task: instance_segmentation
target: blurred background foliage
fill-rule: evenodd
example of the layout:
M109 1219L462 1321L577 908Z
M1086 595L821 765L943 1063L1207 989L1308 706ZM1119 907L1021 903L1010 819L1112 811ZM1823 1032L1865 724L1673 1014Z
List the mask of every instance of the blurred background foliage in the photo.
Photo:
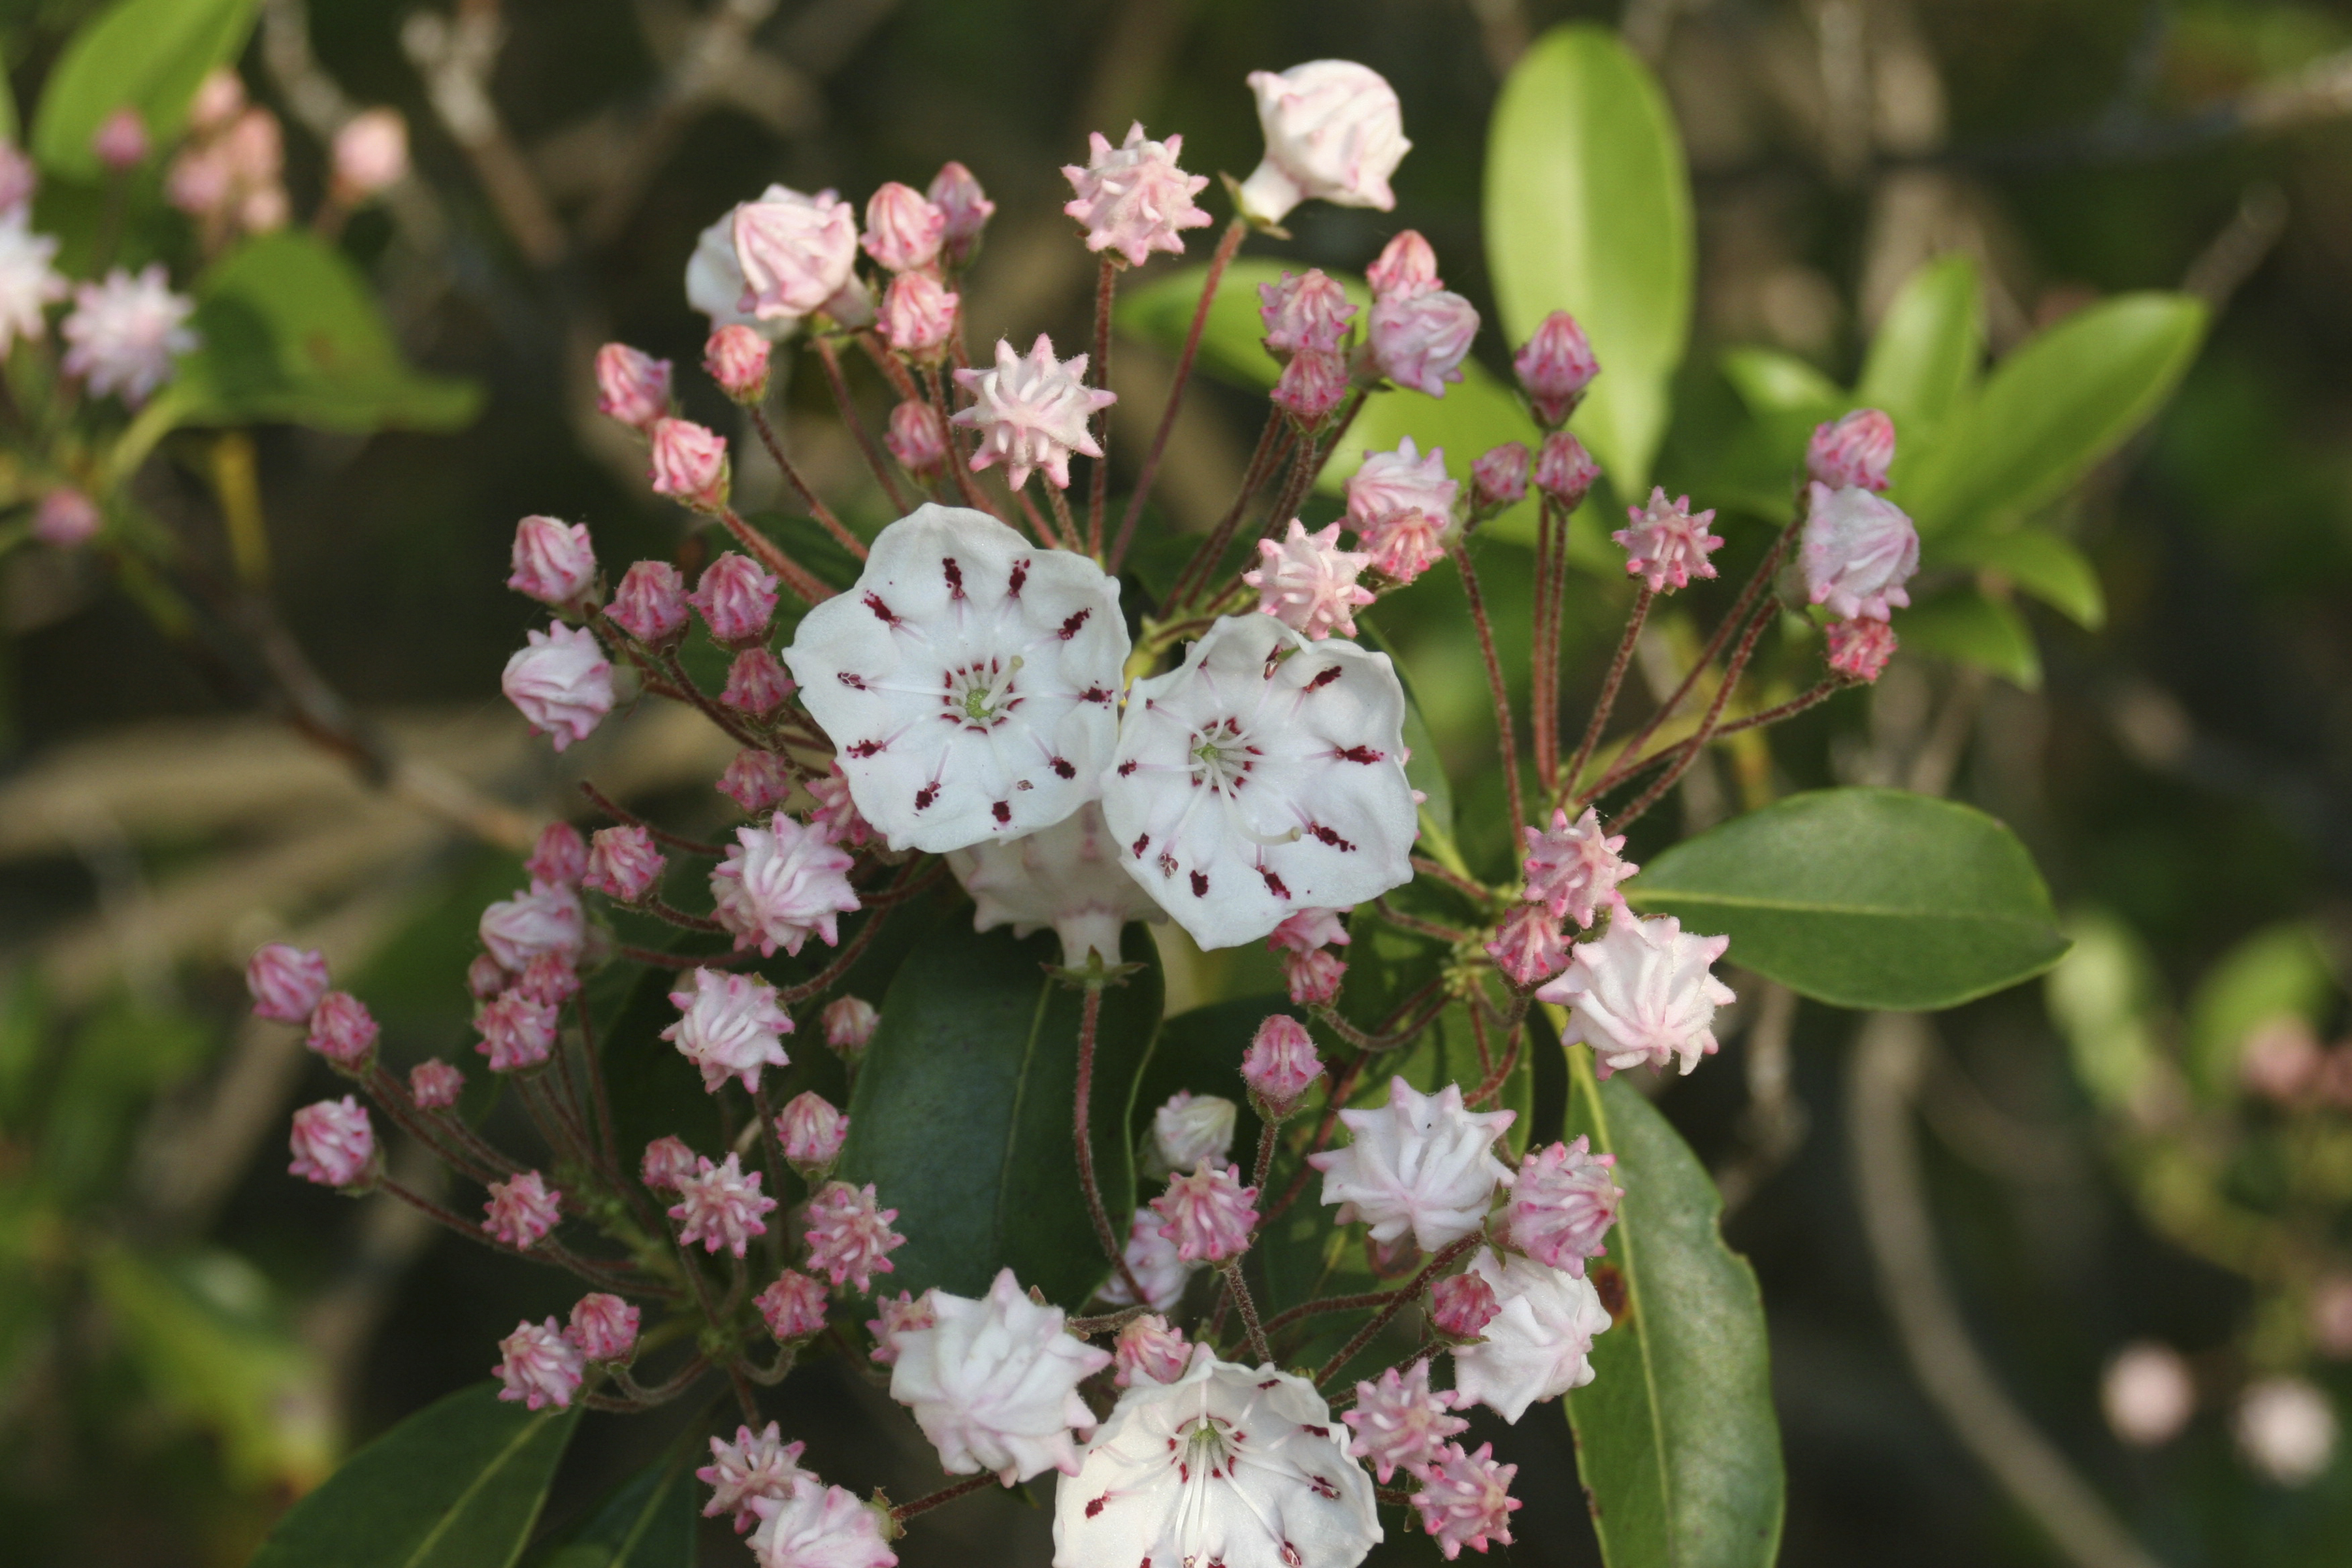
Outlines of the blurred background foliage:
M581 773L685 826L724 818L707 782L726 753L688 718L550 761L495 695L532 607L501 587L514 519L536 510L591 523L604 560L698 552L687 517L644 493L632 447L593 416L588 356L611 337L692 365L704 331L679 283L697 231L769 180L851 195L963 160L1001 205L967 305L976 335L1084 337L1091 267L1059 215L1059 174L1090 130L1182 132L1188 167L1245 173L1258 153L1243 75L1328 54L1364 59L1398 87L1413 142L1393 216L1309 205L1276 257L1358 272L1397 226L1418 226L1489 322L1478 357L1508 375L1482 237L1482 162L1498 83L1534 37L1563 19L1613 26L1664 80L1695 183L1697 308L1659 478L1723 510L1733 558L1761 551L1772 502L1740 482L1780 389L1853 385L1896 289L1931 258L1970 258L1995 356L2113 293L2182 288L2212 309L2207 342L2158 422L2037 522L2096 568L2063 614L1994 566L1951 570L1990 609L1973 632L1918 635L1882 683L1713 758L1680 789L1683 830L1827 781L1948 786L2026 837L2078 940L2052 980L1960 1008L1895 1056L1855 1057L1855 1019L1749 983L1724 1058L1661 1100L1727 1190L1727 1234L1762 1276L1790 1482L1786 1561L1935 1564L2069 1560L1981 1468L1913 1373L1855 1194L1881 1083L1849 1063L1897 1060L1948 1297L1994 1381L2164 1563L2336 1564L2352 1537L2352 1459L2286 1486L2240 1452L2231 1411L2251 1380L2298 1372L2352 1408L2351 1325L2326 1316L2352 1236L2352 1054L2345 999L2352 912L2352 12L2283 0L1633 0L1622 8L1523 0L263 0L243 77L288 122L288 179L308 208L340 104L393 103L409 116L417 174L341 235L411 363L480 386L479 415L456 433L185 432L166 441L140 496L192 549L257 584L350 723L340 755L289 728L285 662L168 638L89 557L20 548L0 574L0 1529L24 1563L237 1564L280 1509L365 1437L484 1373L500 1332L562 1305L556 1285L445 1238L383 1199L355 1206L282 1175L284 1115L332 1083L284 1034L244 1019L235 965L274 935L321 945L382 1020L394 1062L462 1049L473 920ZM1466 856L1489 868L1507 856L1485 695L1449 577L1382 614L1454 778ZM861 1384L822 1372L798 1382L811 1459L843 1484L919 1489L928 1459ZM1592 1563L1565 1423L1542 1414L1487 1436L1522 1467L1515 1562ZM1245 459L1253 415L1212 384L1181 421L1162 494L1173 527L1213 521ZM2120 1348L2144 1340L2185 1356L2199 1408L2177 1437L2134 1447L2102 1418L2101 1377ZM548 1517L560 1525L673 1437L677 1422L588 1416ZM1043 1560L1044 1513L951 1509L904 1546L908 1563ZM792 437L814 480L870 526L886 516L818 384L790 388ZM10 0L0 45L19 102L31 103L90 0ZM1622 584L1594 574L1570 584L1570 699L1590 692L1622 609ZM1268 987L1271 963L1253 951L1171 963L1171 1010ZM1118 351L1116 427L1134 451L1165 390L1167 362L1133 340ZM1526 625L1525 552L1488 540L1498 620ZM1697 618L1662 618L1640 665L1668 686ZM716 392L682 376L688 413L728 428ZM190 237L165 229L151 244L193 267Z

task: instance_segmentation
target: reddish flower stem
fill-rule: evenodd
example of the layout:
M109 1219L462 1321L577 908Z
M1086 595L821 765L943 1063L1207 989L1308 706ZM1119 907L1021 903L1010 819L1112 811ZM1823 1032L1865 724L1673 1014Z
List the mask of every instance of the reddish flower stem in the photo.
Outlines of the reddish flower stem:
M1253 496L1263 486L1296 438L1294 428L1278 410L1269 414L1230 510L1188 560L1162 604L1163 612L1171 612L1186 603L1208 581L1228 548Z
M1109 1221L1096 1171L1090 1117L1093 1070L1099 1023L1100 985L1089 984L1085 987L1077 1052L1074 1114L1074 1140L1081 1185L1098 1241L1134 1300L1140 1302L1150 1300L1125 1258L1124 1250Z
M866 559L867 545L844 525L831 509L810 486L786 455L780 439L764 409L755 405L747 409L756 430L774 464L808 510L811 516L859 561Z
M1760 605L1752 616L1696 731L1678 748L1675 762L1632 805L1611 819L1611 828L1621 828L1637 819L1667 793L1692 766L1711 737L1731 694L1738 684L1759 637L1775 612L1775 606L1769 603Z
M1645 584L1638 590L1626 624L1578 750L1563 773L1545 780L1546 790L1553 801L1574 790L1591 757L1615 704L1642 630L1657 595Z
M1449 548L1458 570L1480 647L1496 716L1498 752L1507 786L1511 823L1511 844L1524 842L1526 817L1511 704L1495 639L1491 619L1486 608L1478 579L1465 544L1458 538Z
M1328 1383L1376 1338L1401 1311L1418 1300L1431 1279L1482 1240L1481 1233L1475 1232L1447 1246L1433 1258L1402 1289L1391 1293L1384 1307L1326 1363L1313 1379L1318 1387Z
M1136 486L1122 520L1108 562L1108 570L1116 574L1124 562L1186 392L1213 302L1224 273L1249 229L1246 221L1237 216L1228 226L1210 260L1195 311L1175 368L1167 402L1138 475Z
M822 583L775 543L753 527L730 506L721 506L718 515L729 532L759 562L776 575L788 591L813 606L832 596L835 591Z
M1273 1360L1265 1331L1260 1323L1254 1300L1243 1276L1241 1257L1235 1257L1218 1266L1227 1290L1242 1319L1246 1338L1253 1354L1261 1365L1269 1364Z
M688 853L716 858L727 853L724 847L703 843L667 832L617 804L589 781L582 780L579 788L598 811L620 823L639 827L647 832L656 841Z
M854 437L866 462L894 508L902 515L912 509L898 488L896 477L883 453L859 416L832 340L819 333L813 340L843 420Z
M993 1473L984 1471L979 1475L955 1482L940 1489L891 1509L891 1518L900 1522L981 1489L994 1482L997 1479Z
M1115 288L1120 260L1107 251L1100 258L1097 281L1092 367L1094 385L1108 391L1110 378L1111 331ZM1086 551L1098 561L1102 559L1109 472L1110 421L1106 412L1099 444L1103 452L1091 460L1087 527Z

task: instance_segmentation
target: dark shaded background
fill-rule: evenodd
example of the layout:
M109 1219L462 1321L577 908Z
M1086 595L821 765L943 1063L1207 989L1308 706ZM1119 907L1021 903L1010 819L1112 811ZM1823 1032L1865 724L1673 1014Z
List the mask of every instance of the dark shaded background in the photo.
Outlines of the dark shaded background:
M2063 905L2104 905L2146 935L2176 994L2237 936L2285 915L2346 924L2352 840L2352 121L2321 112L2279 129L2249 122L2246 96L2352 44L2352 11L2316 5L2141 5L2126 0L1635 1L1629 12L1514 1L812 0L778 6L755 38L778 70L728 104L646 120L691 7L652 0L509 0L493 94L563 237L540 254L430 109L394 4L320 0L309 8L316 58L352 97L407 110L435 226L429 243L384 211L362 215L347 242L376 271L413 356L488 387L483 418L456 437L258 435L277 605L318 669L363 714L498 730L497 671L534 616L501 585L514 519L530 510L591 522L605 561L674 550L686 518L650 497L585 407L585 353L613 336L692 365L703 333L678 285L697 230L769 180L863 195L961 158L1001 205L969 305L976 333L1084 339L1091 268L1057 210L1088 130L1182 132L1188 168L1246 174L1258 151L1244 73L1333 54L1365 60L1398 87L1413 142L1393 216L1305 207L1285 256L1359 269L1399 226L1428 235L1450 285L1489 310L1477 223L1483 138L1500 71L1532 33L1570 17L1617 21L1657 62L1682 121L1698 198L1701 289L1685 408L1723 407L1717 351L1768 342L1849 377L1875 312L1914 259L1959 247L1985 262L1996 349L2103 292L2199 281L2228 289L2209 347L2151 434L2085 487L2071 525L2100 565L2112 619L2094 635L2037 610L2047 687L1987 691L1953 785L2026 837ZM2226 1357L2251 1306L2244 1288L2147 1235L2104 1169L2091 1116L2030 986L1947 1018L1948 1051L2011 1145L1927 1138L1941 1241L1973 1330L2009 1388L2168 1563L2346 1562L2347 1469L2291 1494L2246 1478L2212 1414L2158 1455L2126 1453L2100 1425L2095 1381L2115 1346L2142 1334ZM1790 1471L1787 1563L1972 1564L2058 1560L1992 1489L1917 1394L1876 1300L1839 1130L1847 1016L1807 1005L1797 1019L1795 1098L1811 1131L1727 1226L1763 1278ZM19 553L0 571L0 753L20 785L87 795L93 744L128 733L157 808L108 837L18 835L0 884L0 932L28 975L153 887L267 853L273 826L249 812L179 821L167 807L194 763L257 732L258 689L190 664L97 575ZM282 1177L283 1108L330 1088L324 1072L281 1084L217 1205L175 1220L119 1195L88 1217L162 1249L216 1243L256 1261L303 1332L336 1348L331 1387L353 1442L481 1373L513 1319L562 1309L571 1292L458 1244L379 1235L352 1207ZM95 1379L41 1373L0 1394L0 1517L29 1563L236 1563L284 1495L279 1482L225 1472L215 1442L110 1365L104 1315L69 1308L54 1325ZM510 883L513 863L446 834L413 840L341 882L257 880L248 901L289 921L387 896L362 984L400 1053L457 1040L471 915ZM224 918L210 934L116 949L52 988L66 1016L131 1002L199 1021L207 1047L154 1114L204 1097L226 1069L244 928ZM787 1390L811 1462L842 1485L922 1490L929 1458L874 1391L818 1367ZM1556 1407L1486 1436L1520 1466L1516 1563L1597 1562ZM1472 822L1497 794L1482 702L1438 593L1402 635ZM1785 789L1853 774L1860 749L1955 679L1924 663L1811 716L1775 745ZM1041 1560L1046 1512L982 1497L925 1522L901 1547L908 1564ZM1199 399L1171 462L1170 520L1196 527L1245 454L1255 416L1219 390ZM1745 1095L1739 1042L1663 1103L1710 1162L1738 1154ZM664 1426L590 1415L552 1510L560 1517L657 1447ZM877 515L813 375L791 389L797 436L826 487ZM537 810L562 800L551 770L488 743L446 755L491 796ZM12 5L8 65L23 98L83 5ZM154 504L202 541L218 533L185 450L151 479ZM1580 684L1615 631L1613 601L1580 584ZM646 792L680 818L719 816L699 784L656 777ZM1157 410L1154 360L1122 348L1124 409ZM293 183L316 187L318 143L291 130ZM634 146L657 153L634 196L611 180ZM257 95L283 102L263 41L245 63ZM686 375L688 411L718 422L724 406ZM322 1300L359 1316L320 1328Z

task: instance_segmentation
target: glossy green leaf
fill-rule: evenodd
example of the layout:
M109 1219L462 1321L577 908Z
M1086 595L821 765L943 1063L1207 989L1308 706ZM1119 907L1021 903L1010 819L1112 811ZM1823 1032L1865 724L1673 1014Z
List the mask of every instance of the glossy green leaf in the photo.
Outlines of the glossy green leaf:
M1897 474L1894 494L1927 532L1989 519L2022 516L2061 496L2147 421L2168 395L2197 353L2208 320L2205 305L2189 296L2151 292L2119 296L2075 314L2025 343L1998 365L1977 396L1953 413L1927 454Z
M1893 789L1835 789L1796 795L1691 838L1654 858L1626 889L1643 912L1676 914L1690 931L1731 936L1727 963L1753 970L1812 999L1848 1007L1913 1011L1947 1007L2014 984L2047 970L2066 951L2046 889L2025 847L2003 824L1969 806Z
M1844 391L1808 362L1781 351L1745 346L1727 352L1721 359L1722 371L1750 412L1759 416L1794 413L1813 423L1838 416L1850 401Z
M496 1384L482 1384L448 1396L379 1436L282 1516L247 1568L508 1568L519 1561L540 1516L551 1482L583 1406L530 1412L520 1404L499 1401Z
M14 144L21 141L19 114L14 92L4 72L0 72L0 137Z
M532 1552L530 1568L694 1568L698 1559L698 1504L690 1454L683 1451L648 1465L613 1491L593 1510Z
M1643 494L1668 416L1670 379L1683 357L1693 300L1693 220L1687 170L1670 106L1649 69L1607 27L1580 23L1552 29L1526 51L1506 82L1490 121L1483 208L1487 258L1505 332L1513 345L1525 341L1549 311L1566 309L1579 319L1601 369L1572 425L1622 493Z
M481 402L480 389L472 383L420 373L404 363L363 276L338 252L305 231L288 229L255 237L226 257L199 281L194 321L202 345L182 361L181 373L157 401L173 423L193 425L289 422L330 431L361 434L388 427L441 430L459 427L472 419Z
M2032 628L2012 605L1989 595L1973 584L1962 584L1915 604L1909 611L1897 612L1893 622L1902 646L1915 653L1930 654L1985 669L2029 691L2040 689L2042 674L2040 654Z
M1898 462L1903 459L1906 443L1915 442L1945 417L1971 386L1983 353L1984 331L1981 286L1971 258L1956 252L1924 264L1907 279L1888 308L1871 343L1854 398L1859 405L1882 409L1896 421Z
M2247 1040L2264 1024L2284 1017L2317 1028L2326 1023L2337 992L2321 934L2305 923L2294 921L2264 928L2233 944L2201 978L2190 998L2188 1010L2188 1058L2192 1079L2208 1095L2220 1096L2234 1089L2240 1056Z
M73 35L42 89L32 136L32 151L44 168L74 178L97 179L104 173L91 146L93 134L110 113L125 104L139 110L153 145L167 149L180 135L194 90L207 71L237 58L253 26L258 0L119 0Z
M2076 1078L2102 1108L2127 1108L2137 1095L2161 1049L2154 1021L2159 1002L2155 963L2136 931L2114 914L2094 910L2075 912L2064 928L2073 946L2045 979L2045 1005L2066 1042Z
M1589 1050L1571 1049L1568 1131L1616 1157L1615 1178L1627 1195L1591 1276L1616 1321L1592 1342L1593 1381L1565 1399L1595 1530L1609 1568L1769 1568L1777 1555L1785 1504L1785 1480L1771 1391L1766 1323L1755 1273L1720 1237L1720 1195L1688 1146L1623 1075L1597 1083Z
M2028 527L2002 532L1971 532L1957 537L1938 535L1924 550L1924 563L1930 569L1946 565L1983 568L1998 572L2025 592L2049 605L2086 628L2096 629L2105 623L2105 595L2095 566L2069 540L2042 529Z
M882 1003L880 1023L856 1079L840 1173L851 1182L873 1183L908 1242L894 1253L890 1289L982 1294L1002 1267L1066 1307L1081 1305L1109 1272L1081 1194L1073 1137L1079 994L1044 973L1060 961L1059 941L1049 931L1018 942L1003 930L977 935L952 915L937 925L914 961L902 965ZM1128 928L1125 957L1141 968L1104 994L1090 1111L1096 1164L1106 1206L1121 1237L1135 1200L1132 1151L1127 1132L1136 1087L1160 1018L1162 989L1155 946L1139 927Z

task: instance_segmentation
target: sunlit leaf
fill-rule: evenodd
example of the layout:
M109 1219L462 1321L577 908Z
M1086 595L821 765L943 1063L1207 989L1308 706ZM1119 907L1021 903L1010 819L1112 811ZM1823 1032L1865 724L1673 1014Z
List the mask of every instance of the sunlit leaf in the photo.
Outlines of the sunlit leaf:
M45 169L75 178L96 179L104 173L91 144L94 132L112 111L126 105L138 110L152 144L168 148L179 136L196 87L212 68L235 60L253 26L258 0L120 0L74 33L42 88L33 129L31 149Z

